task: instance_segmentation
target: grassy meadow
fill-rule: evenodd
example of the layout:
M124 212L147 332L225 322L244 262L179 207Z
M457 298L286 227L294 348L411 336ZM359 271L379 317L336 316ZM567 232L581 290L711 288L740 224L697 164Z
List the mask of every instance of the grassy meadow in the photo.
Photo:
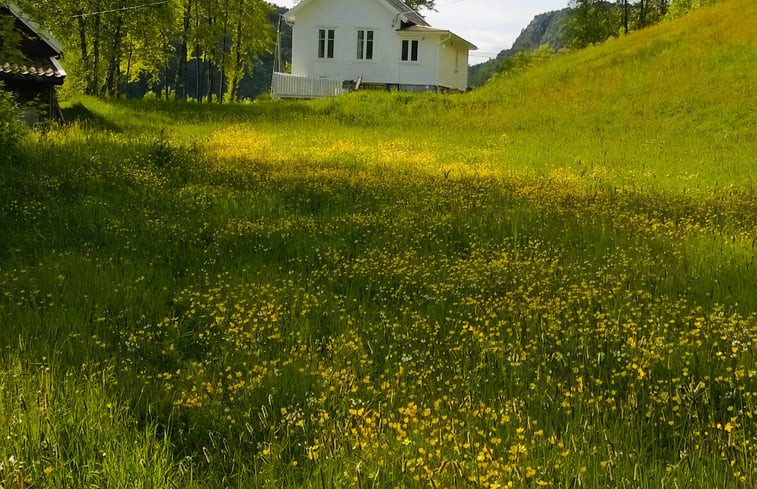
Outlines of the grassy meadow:
M0 488L608 488L748 488L757 486L757 72L757 3L730 0L670 22L494 80L481 89L459 96L359 93L330 100L213 105L79 99L67 103L67 125L38 129L0 153Z

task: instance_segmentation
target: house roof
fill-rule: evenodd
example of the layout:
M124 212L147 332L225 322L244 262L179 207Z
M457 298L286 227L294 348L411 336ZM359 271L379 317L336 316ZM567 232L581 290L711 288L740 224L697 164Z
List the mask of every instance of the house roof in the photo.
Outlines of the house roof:
M422 16L408 6L401 0L376 0L395 13L400 19L403 22L416 25L429 26L429 25ZM295 6L284 14L284 18L289 22L296 22L296 13L304 6L317 0L302 0Z
M406 4L401 0L382 0L388 4L401 15L403 15L407 18L409 23L422 26L429 26L429 25L422 16L412 9Z
M404 28L400 30L400 32L423 33L431 33L446 34L450 36L456 40L466 45L469 50L474 50L478 49L478 47L461 37L448 30L434 28L429 26L412 25Z

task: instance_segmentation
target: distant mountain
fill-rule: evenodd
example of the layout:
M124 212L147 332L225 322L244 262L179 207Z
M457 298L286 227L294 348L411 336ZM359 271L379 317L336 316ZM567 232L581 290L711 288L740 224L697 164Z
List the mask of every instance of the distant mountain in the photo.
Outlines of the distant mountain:
M500 52L495 59L469 67L469 84L474 87L481 86L495 73L504 59L523 51L536 49L543 45L548 45L553 49L560 49L566 45L568 38L568 18L569 8L537 15L521 33L510 48Z
M538 15L530 23L521 33L514 43L510 51L518 52L524 50L531 50L536 49L543 45L547 44L553 49L559 49L565 46L568 38L568 19L569 9L566 8L558 11L554 11Z

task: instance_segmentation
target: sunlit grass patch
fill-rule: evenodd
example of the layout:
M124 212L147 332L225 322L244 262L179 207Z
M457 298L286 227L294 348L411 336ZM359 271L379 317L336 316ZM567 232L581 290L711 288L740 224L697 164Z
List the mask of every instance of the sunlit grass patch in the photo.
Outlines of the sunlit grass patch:
M463 96L358 93L334 100L220 106L81 100L95 120L28 134L17 143L18 156L0 169L0 390L0 485L7 487L484 487L632 487L749 488L757 482L757 374L754 351L757 334L757 195L754 188L754 102L742 61L751 59L750 35L723 34L724 43L694 44L697 35L716 39L720 21L696 15L555 60ZM736 15L732 5L755 9L734 0L722 4L721 15ZM710 90L733 83L733 99Z

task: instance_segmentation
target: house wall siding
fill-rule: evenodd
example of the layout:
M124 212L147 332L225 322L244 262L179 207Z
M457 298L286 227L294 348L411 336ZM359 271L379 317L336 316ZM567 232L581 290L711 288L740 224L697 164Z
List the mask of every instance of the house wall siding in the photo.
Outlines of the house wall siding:
M437 34L428 34L408 33L398 32L397 52L397 60L400 60L401 46L402 40L406 40L411 41L415 40L419 41L419 58L417 62L407 61L408 62L398 61L399 84L425 85L433 86L440 85L436 75L438 70L439 58L439 48L438 50L440 36Z
M441 85L458 90L463 90L467 89L468 83L468 48L458 41L449 38L449 36L445 36L440 43L439 55L440 59L438 67L438 77Z
M312 0L298 9L293 30L293 46L292 75L343 80L355 80L361 77L366 82L415 85L442 85L438 78L441 34L397 32L398 21L396 14L377 0ZM372 60L357 60L357 32L358 28L374 30L374 55ZM333 59L318 59L318 29L335 29L335 55ZM400 60L402 39L420 41L419 60L415 62Z

